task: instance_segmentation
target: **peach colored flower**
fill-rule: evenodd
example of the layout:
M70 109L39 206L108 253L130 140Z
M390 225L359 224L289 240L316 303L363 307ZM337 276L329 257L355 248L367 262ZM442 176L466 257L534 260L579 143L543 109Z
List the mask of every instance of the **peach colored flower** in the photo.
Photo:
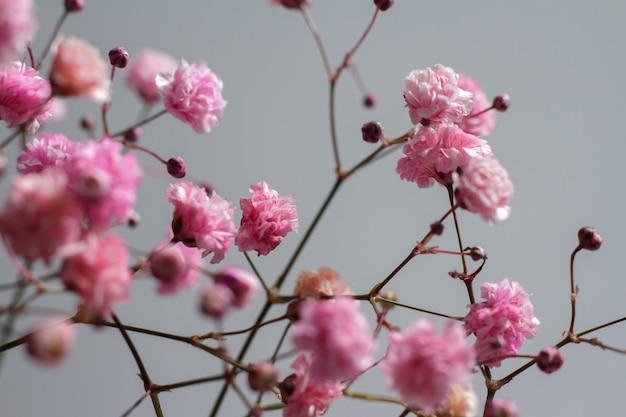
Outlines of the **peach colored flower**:
M302 297L308 297L319 298L323 296L342 295L348 295L352 294L348 285L340 281L340 275L335 271L330 268L324 267L315 270L302 270L297 280L294 295Z

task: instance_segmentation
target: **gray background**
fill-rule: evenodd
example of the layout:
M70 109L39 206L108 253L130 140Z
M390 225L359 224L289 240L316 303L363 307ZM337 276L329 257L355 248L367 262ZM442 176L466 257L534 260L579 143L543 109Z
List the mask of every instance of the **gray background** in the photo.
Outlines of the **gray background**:
M518 280L530 294L541 325L537 338L526 343L520 353L532 354L557 341L569 323L568 260L579 226L595 225L606 239L600 252L580 254L575 269L580 290L577 329L581 330L624 315L623 238L625 229L622 166L626 147L623 135L626 4L617 1L589 2L560 0L512 2L401 1L382 15L354 61L368 88L380 98L374 111L363 109L354 82L344 73L337 90L338 133L343 160L348 168L374 148L359 139L362 122L380 120L389 136L398 136L411 126L402 98L403 79L411 70L443 63L478 80L490 97L506 91L514 100L510 111L501 115L489 143L517 187L510 219L491 228L475 215L460 213L465 245L483 245L490 258L478 281ZM168 115L145 127L141 144L167 156L179 155L186 159L191 177L216 182L220 194L236 204L253 181L266 180L281 193L294 195L299 207L301 234L290 236L270 257L257 260L260 269L270 282L280 271L333 182L333 164L328 130L327 85L318 53L300 15L268 5L266 1L205 1L110 0L88 1L84 12L71 16L61 32L89 39L103 53L120 44L132 54L147 46L190 61L203 59L224 81L224 95L228 104L221 124L210 134L199 135ZM356 293L364 293L388 274L446 209L446 193L440 188L421 190L394 174L398 152L366 169L345 184L291 274L284 290L290 292L298 270L329 266L340 272ZM59 366L47 370L28 360L22 348L7 352L0 375L0 416L120 416L143 392L137 369L117 330L77 326L78 338L73 354ZM497 394L515 400L522 416L622 414L626 357L585 345L564 348L565 366L552 376L531 368ZM388 287L399 293L403 302L456 315L465 315L467 300L462 284L447 277L447 271L460 268L457 257L425 256L414 259ZM116 309L123 322L188 336L212 330L212 324L196 314L197 290L184 291L172 299L157 297L151 280L139 277L133 285L130 303ZM214 374L221 369L214 359L192 348L146 336L132 335L154 381L165 384ZM371 18L373 6L370 0L316 1L310 9L336 67ZM171 207L162 196L169 180L149 157L139 156L149 171L139 191L140 228L124 233L130 246L148 251L163 235L171 219ZM207 416L220 382L176 390L160 395L165 416ZM123 89L124 70L118 72L110 121L113 130L129 125L140 110L140 101ZM344 398L332 405L327 415L395 416L401 408ZM66 121L45 126L47 131L64 132L74 140L85 137L76 127L79 114L98 114L98 107L85 99L70 100ZM34 50L38 53L61 11L61 0L38 0L40 28ZM282 328L281 324L266 332L251 351L248 360L266 358ZM77 300L72 295L50 295L36 305L55 307L71 316ZM623 325L597 332L596 337L611 346L626 347ZM377 370L353 388L361 391L382 392L385 379ZM249 311L233 313L225 326L239 329L254 319L260 298ZM243 416L245 412L237 398L230 396L222 415ZM419 315L396 309L389 318L402 327ZM245 265L244 257L233 248L222 265ZM447 249L456 248L450 228L435 244ZM17 324L18 333L24 332L39 316L27 315ZM512 360L493 372L498 378L524 360ZM135 416L153 416L149 399L134 412ZM3 282L13 281L14 271L5 263ZM474 384L481 402L485 391L478 376ZM269 317L281 315L284 307L275 307ZM244 338L232 337L233 352ZM5 188L14 172L13 164L3 183ZM15 157L15 143L7 153ZM280 362L285 370L291 359Z

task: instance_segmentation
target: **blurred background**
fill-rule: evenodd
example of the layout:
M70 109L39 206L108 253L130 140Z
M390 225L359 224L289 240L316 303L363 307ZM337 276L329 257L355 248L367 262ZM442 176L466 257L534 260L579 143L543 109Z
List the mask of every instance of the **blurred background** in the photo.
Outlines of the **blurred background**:
M362 107L363 97L351 76L344 72L337 87L337 131L343 166L350 168L376 148L361 140L360 125L371 120L381 122L388 137L397 137L412 127L402 97L405 76L412 70L442 63L477 80L490 97L507 92L513 100L509 111L499 115L495 132L488 138L496 156L509 173L516 190L509 219L492 227L472 213L459 213L464 244L482 246L490 256L475 285L507 278L520 282L531 297L541 324L537 338L527 341L519 353L532 354L560 340L569 323L568 261L580 227L593 224L605 238L600 251L579 253L575 267L579 295L576 330L583 330L625 315L623 253L626 248L622 168L626 150L623 128L626 92L625 3L617 1L531 0L522 2L400 1L381 15L353 61L368 90L379 99L374 110ZM114 46L125 46L132 56L147 47L190 61L202 60L223 79L227 105L220 126L202 136L168 114L145 126L140 144L166 157L178 155L186 160L190 179L214 182L219 193L238 207L239 198L248 197L248 185L264 179L282 194L292 194L299 208L300 234L291 234L270 256L253 259L269 283L279 274L335 181L328 118L328 83L319 53L300 13L270 5L266 0L205 1L112 0L86 2L85 10L68 18L61 33L84 38L99 48L103 56ZM395 168L400 149L345 182L285 283L283 294L291 293L299 270L333 267L357 294L366 293L393 270L449 206L444 188L421 189L398 178ZM116 329L77 325L77 343L71 355L57 367L42 367L29 359L22 347L5 352L0 373L0 415L8 417L51 416L121 416L144 392L132 356ZM514 400L523 416L562 415L620 415L626 371L626 356L585 345L564 347L565 365L552 376L531 367L496 394ZM214 323L198 314L199 286L170 297L157 296L155 281L139 275L133 284L130 302L115 309L123 323L187 336L214 330ZM462 268L457 256L417 256L389 285L404 303L453 315L465 315L468 301L463 284L448 277L448 271ZM186 345L139 334L131 335L152 379L160 385L217 374L222 366L213 357ZM315 0L309 10L317 25L333 67L337 67L364 30L375 10L372 0ZM147 252L162 239L171 221L172 208L163 195L172 178L148 155L138 155L146 170L136 209L142 217L136 230L119 229L130 247ZM207 417L221 385L220 381L179 389L159 395L165 416ZM141 112L141 101L125 87L125 70L117 70L109 122L114 132L130 125ZM45 125L42 131L62 132L75 141L87 138L77 125L84 114L99 115L98 105L85 99L70 99L65 120ZM333 404L326 416L397 416L401 407L344 398ZM62 1L38 0L39 29L33 48L38 56L63 10ZM245 360L254 361L269 357L284 326L280 323L263 330ZM226 319L225 329L241 329L253 323L264 300L259 297L248 310L236 312ZM71 293L45 296L35 304L73 314L78 300ZM354 384L355 392L385 393L385 378L377 369ZM608 345L626 348L624 324L592 334ZM245 416L245 406L231 392L220 416ZM395 308L388 319L403 328L422 314ZM11 165L1 184L4 193L16 173L14 160L19 148L15 142L6 150ZM445 249L457 249L451 222L445 234L431 243ZM24 334L41 316L19 316L15 335ZM513 359L492 371L498 379L526 361ZM247 264L234 246L220 266ZM2 283L13 282L16 273L3 257ZM155 415L148 399L134 411L133 416ZM478 374L473 383L481 404L486 390ZM227 340L234 355L245 337L236 335ZM274 306L268 317L283 315L285 306ZM279 363L285 377L292 357ZM383 333L377 355L382 356L387 335ZM0 300L6 306L12 293L3 291ZM373 324L372 310L363 304L363 310ZM48 75L49 60L41 72Z

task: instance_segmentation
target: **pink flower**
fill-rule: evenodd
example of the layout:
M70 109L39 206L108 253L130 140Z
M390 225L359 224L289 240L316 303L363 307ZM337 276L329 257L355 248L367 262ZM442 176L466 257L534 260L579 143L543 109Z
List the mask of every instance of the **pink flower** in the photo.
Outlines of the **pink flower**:
M134 154L122 154L123 146L114 139L105 137L98 141L90 140L82 143L65 165L65 169L69 179L69 186L76 194L84 206L89 222L90 227L98 229L107 228L114 224L124 224L134 215L133 206L136 199L136 188L141 180L142 174Z
M306 298L306 297L319 298L323 296L344 295L349 295L354 294L350 290L348 284L341 282L339 274L330 268L323 267L316 270L302 270L299 275L296 283L296 287L294 291L294 295Z
M289 195L282 197L265 182L258 182L251 185L249 190L251 195L250 199L240 199L240 205L242 212L241 224L235 242L241 252L256 250L258 255L266 255L280 244L283 237L292 231L296 231L298 226L298 219L297 210L293 198Z
M389 335L389 344L385 358L381 362L381 370L388 375L388 383L391 388L398 391L402 400L411 407L415 407L428 413L433 411L435 407L442 404L454 386L464 384L469 380L474 362L475 354L473 348L467 344L463 327L455 322L448 322L441 334L437 334L434 324L430 319L418 319L409 326L404 332L394 331Z
M518 417L519 413L516 405L511 401L507 399L501 398L495 398L488 402L485 408L484 417Z
M17 158L17 171L24 174L32 172L40 172L51 167L63 167L68 159L75 153L80 143L71 141L63 134L44 133L33 139L32 143L26 143L26 151L22 151Z
M68 320L52 318L40 323L27 338L26 346L31 357L43 364L50 365L56 364L66 357L73 347L75 339L75 333L71 323Z
M145 49L138 54L130 61L126 81L127 85L137 92L142 99L148 103L152 103L156 101L160 98L159 90L156 83L156 76L161 72L171 73L176 70L177 64L176 60L168 54L150 49Z
M159 281L159 285L157 289L157 294L175 294L180 288L193 286L198 280L200 276L200 269L202 265L201 251L196 248L186 246L179 242L175 243L169 241L160 245L152 251L149 259L150 263L150 270L153 276Z
M28 45L33 39L36 27L36 23L34 13L34 5L32 0L22 0L18 1L12 0L0 0L0 65L12 59L19 53L26 54L26 49Z
M51 117L50 108L51 87L48 81L39 76L39 72L32 68L20 62L10 62L0 66L0 118L8 123L9 128L20 125L25 124L29 133L37 132L39 125Z
M510 283L507 278L498 283L485 283L481 285L481 296L485 301L469 305L470 310L465 319L465 326L468 334L476 334L475 346L479 363L488 362L488 366L500 366L501 360L489 360L504 355L516 354L522 345L525 338L534 338L540 321L533 315L533 307L530 301L530 294L526 293L520 284L514 281Z
M370 332L367 320L360 311L358 303L350 298L338 298L331 301L307 300L300 309L299 320L293 323L293 343L299 349L309 349L314 353L316 358L312 365L311 374L318 379L333 379L338 380L355 377L373 363L372 354L375 344Z
M312 0L269 0L270 4L277 5L281 5L286 8L291 9L298 9L302 6L309 6L312 2Z
M471 112L461 121L458 124L461 129L466 132L477 136L486 137L494 130L496 122L496 112L492 110L486 110L491 108L492 102L489 100L479 84L473 79L462 73L459 78L458 87L473 94L472 100L474 104Z
M471 212L480 214L483 219L492 225L497 220L503 220L507 218L511 209L508 204L514 193L514 189L506 171L494 157L487 158L475 158L465 167L462 174L456 178L457 188L455 194L459 207L466 209Z
M63 253L64 259L60 275L66 286L75 291L82 297L82 307L92 318L107 318L111 313L111 304L127 300L132 277L128 265L129 256L122 239L114 234L105 235L89 232L84 235L82 240L67 248Z
M156 82L163 99L166 110L176 118L192 126L193 130L197 133L209 132L212 128L216 127L222 115L223 110L227 103L222 97L222 80L210 70L204 62L196 62L190 65L183 59L173 74L160 73L156 78Z
M0 231L5 237L15 254L31 262L41 257L46 264L50 264L53 256L65 245L74 241L79 237L83 215L80 205L74 196L67 188L67 179L64 173L57 169L49 169L41 173L31 173L17 178L12 185L7 198L4 209L0 213Z
M321 380L317 379L310 374L311 367L315 360L314 355L309 355L301 354L295 360L290 368L295 372L287 377L280 385L281 397L286 406L283 410L283 417L311 417L324 415L333 401L342 396L342 391L346 386L334 380Z
M110 81L108 71L108 66L97 49L82 39L70 37L60 39L55 46L55 54L49 79L52 85L53 94L59 96L86 96L98 102L103 102L109 100L110 90Z
M486 141L475 136L464 132L457 125L447 124L439 124L435 128L427 127L422 127L416 131L414 135L403 148L404 156L400 158L397 164L396 171L402 179L416 183L420 188L431 187L436 181L444 185L452 183L452 174L459 169L464 170L471 160L492 155L490 146Z
M232 292L234 296L232 300L232 306L241 309L245 307L258 293L260 289L260 283L256 276L253 275L244 269L233 267L227 267L219 271L214 277L215 283L226 285Z
M202 257L214 253L210 263L219 263L232 245L237 229L233 221L233 206L215 192L209 197L205 189L188 182L184 181L170 186L166 192L167 199L175 206L172 223L172 230L174 234L174 238L187 246L204 249Z
M413 70L405 79L404 99L409 110L409 115L413 124L421 123L425 125L432 123L447 122L458 123L471 112L473 104L471 93L458 87L459 76L451 68L438 64L433 67L422 70Z

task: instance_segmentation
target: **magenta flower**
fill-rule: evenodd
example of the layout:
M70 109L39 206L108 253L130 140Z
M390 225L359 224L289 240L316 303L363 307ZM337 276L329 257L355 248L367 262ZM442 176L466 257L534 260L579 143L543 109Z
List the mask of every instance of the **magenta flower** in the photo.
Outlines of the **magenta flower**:
M494 224L496 220L503 220L507 218L511 209L508 204L514 193L514 189L506 171L494 157L475 158L465 167L463 173L455 179L457 187L455 194L459 207L466 209L471 212L480 214L482 218L490 224Z
M235 242L241 252L256 250L258 255L266 255L280 244L283 237L292 231L297 231L298 225L298 215L294 200L290 195L282 197L265 182L258 182L251 185L249 190L251 195L249 199L240 198L240 204L242 215L239 231L236 237Z
M126 81L128 86L132 88L146 103L153 103L160 99L159 90L156 83L157 74L162 72L171 73L175 71L178 64L174 58L165 53L149 49L145 49L132 58L129 65Z
M436 181L443 185L450 184L452 180L452 174L459 169L464 170L471 160L491 155L491 149L487 141L462 131L458 126L451 124L439 124L435 128L427 127L422 127L416 131L414 135L403 148L403 156L398 160L396 171L402 179L416 183L420 188L431 187Z
M153 250L149 258L150 264L150 270L152 274L159 282L157 289L157 293L162 295L169 294L175 294L180 288L188 288L196 284L200 276L200 269L202 265L201 251L199 249L186 246L179 242L173 243L169 240Z
M458 124L461 129L466 132L478 136L485 137L492 133L496 124L496 111L492 110L485 110L491 108L492 103L488 98L478 83L473 79L462 73L459 78L458 83L458 87L473 94L473 107L469 115L464 118Z
M360 311L358 303L351 298L340 297L334 300L307 300L301 307L298 321L293 323L293 342L297 349L308 349L316 355L311 368L311 375L318 379L329 379L340 380L354 377L373 364L372 353L375 347L375 343L371 335L366 318Z
M82 309L89 317L98 319L107 318L111 313L111 304L127 300L132 277L128 265L129 256L123 241L119 236L113 234L105 235L89 232L81 240L65 250L63 254L64 260L60 275L63 281L68 288L77 292L82 298Z
M69 180L69 186L79 198L84 207L91 228L105 229L115 224L124 224L134 215L133 206L136 200L136 189L142 177L142 172L134 154L122 154L123 146L114 139L105 137L98 141L90 140L82 143L65 165L65 169Z
M442 404L454 386L464 384L469 380L475 361L475 353L473 348L467 343L463 327L455 322L448 322L441 334L437 333L433 321L426 319L419 319L414 322L403 332L395 331L389 334L389 344L385 358L381 362L381 370L388 375L388 383L391 388L399 392L401 399L411 407L417 408L428 413L433 411L435 407Z
M167 199L175 206L172 223L172 229L175 239L190 247L197 247L203 249L202 257L212 254L211 263L219 263L232 245L237 229L233 221L233 214L234 210L233 205L214 192L210 198L207 194L206 190L189 182L184 181L170 186L166 192Z
M22 0L18 1L12 0L0 0L0 64L3 64L12 59L20 53L25 55L27 46L33 39L36 27L35 15L34 14L35 8L32 0Z
M526 338L534 338L540 321L534 316L532 303L530 301L530 294L526 293L518 282L505 279L498 283L485 283L481 285L481 296L485 301L469 305L470 310L465 319L465 326L468 334L475 334L476 338L475 346L477 353L477 361L492 366L500 366L502 359L490 360L500 356L516 354Z
M222 97L222 90L223 84L220 78L209 69L204 62L199 61L190 65L183 59L173 74L159 73L156 79L157 86L163 98L166 110L176 118L190 125L196 133L210 132L218 123L222 115L223 110L227 103Z
M458 87L459 76L451 68L438 64L433 67L422 70L413 70L405 79L404 99L409 110L409 115L413 124L421 123L425 125L432 123L446 122L457 123L470 113L473 105L471 93Z
M40 172L51 167L63 167L67 161L77 150L79 143L71 141L63 134L44 133L33 139L32 143L26 143L26 151L22 151L19 156L18 154L16 167L18 171L23 174L34 172Z
M83 214L81 207L75 196L68 190L66 175L61 170L52 168L40 173L30 173L17 178L13 183L8 195L4 208L0 213L0 230L16 255L30 261L41 258L46 264L50 264L54 255L65 245L78 239L80 233Z
M40 363L47 365L57 364L69 354L73 347L75 339L75 333L71 322L64 319L54 318L50 318L39 324L29 335L27 339L26 345L29 355Z
M281 397L286 406L283 410L283 417L311 417L324 415L330 406L332 402L342 396L342 391L346 386L334 380L324 380L316 379L311 373L311 368L315 360L314 355L309 355L301 354L295 360L290 368L295 372L287 377L280 385Z
M10 62L0 66L0 118L8 123L9 128L25 124L28 132L33 133L39 129L39 125L51 117L50 108L51 87L48 81L39 76L39 72L32 68L20 62Z

